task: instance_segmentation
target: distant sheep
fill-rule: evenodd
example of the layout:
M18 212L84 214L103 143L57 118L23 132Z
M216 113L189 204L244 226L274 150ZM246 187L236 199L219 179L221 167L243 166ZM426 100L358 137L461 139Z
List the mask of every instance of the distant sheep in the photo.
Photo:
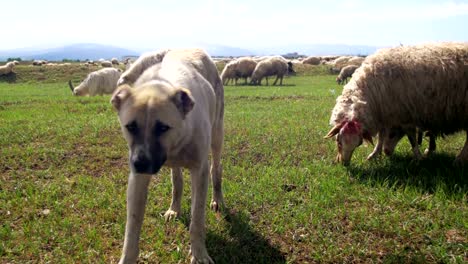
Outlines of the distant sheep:
M319 65L321 61L320 57L319 57L312 56L308 57L301 62L304 64L315 65Z
M0 75L7 75L11 73L12 71L13 73L13 68L15 67L15 63L13 62L7 62L9 63L4 64L6 65L0 66Z
M341 85L347 83L348 80L352 75L358 67L358 66L353 65L349 65L343 68L342 68L339 74L336 78L336 82Z
M347 61L347 65L352 65L359 66L364 62L365 58L366 57L360 57L356 56L351 58Z
M247 57L243 57L236 60L230 62L226 65L221 74L221 78L224 85L228 84L229 80L234 80L236 85L238 78L244 78L246 85L247 83L247 78L251 76L257 64L258 63L251 58Z
M237 85L237 81L238 77L236 75L236 69L237 63L236 61L232 61L228 63L227 63L224 68L222 72L221 71L221 76L220 76L223 83L223 85L229 85L227 84L231 81L235 82L235 85Z
M344 67L348 65L348 61L352 58L349 56L342 56L333 61L333 67L337 68L341 70Z
M112 67L113 66L112 62L108 61L101 61L100 63L102 67Z
M90 73L80 85L74 88L71 80L69 81L69 85L74 95L81 96L89 95L90 96L100 95L107 94L112 94L117 86L117 82L121 74L120 70L113 68L105 68L94 72Z
M112 58L111 61L112 64L115 65L119 65L119 60L116 58Z
M142 55L133 63L131 65L121 76L118 82L118 85L127 84L132 86L134 83L143 72L154 65L160 63L169 50L169 49L159 51L146 53Z
M251 83L255 85L261 85L262 78L266 78L266 85L268 85L268 76L277 75L273 85L276 85L277 81L280 80L280 85L282 85L283 77L289 73L287 72L291 70L292 63L290 64L283 58L279 56L275 56L273 57L267 58L259 62L255 68L251 78Z
M329 122L334 126L325 137L330 138L337 135L338 155L336 159L346 165L350 162L353 151L365 140L372 141L372 137L382 131L403 125L429 131L434 135L448 134L463 130L467 133L467 141L455 161L459 164L468 161L468 84L468 43L439 43L413 46L406 46L380 50L376 53L366 58L363 64L357 69L349 83L344 88L342 94L338 97Z
M34 60L32 63L33 66L41 66L49 63L45 60Z

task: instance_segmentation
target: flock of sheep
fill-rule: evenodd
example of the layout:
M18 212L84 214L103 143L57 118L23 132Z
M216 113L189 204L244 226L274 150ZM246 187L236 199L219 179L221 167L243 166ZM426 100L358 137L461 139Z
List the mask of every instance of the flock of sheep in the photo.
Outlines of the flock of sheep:
M424 131L430 138L430 146L423 154L427 155L436 149L435 138L462 130L468 131L468 43L436 43L416 46L403 46L380 50L367 58L327 56L323 57L310 57L300 60L289 61L280 56L272 56L255 58L245 57L222 62L226 64L221 74L221 78L225 86L231 82L237 84L238 79L243 78L244 84L248 84L248 77L252 85L261 85L263 79L268 83L268 77L277 76L273 84L283 85L283 76L294 73L293 65L298 63L317 65L322 64L329 65L332 71L339 71L336 81L340 84L345 84L342 94L337 98L330 122L333 127L325 138L336 137L338 152L337 160L346 164L350 162L353 151L365 140L372 142L372 137L378 135L378 142L368 159L372 159L380 155L383 149L385 154L391 155L400 139L405 135L409 138L416 160L423 157L418 148ZM168 50L143 54L133 66L129 60L125 61L126 71L123 75L121 70L111 67L120 64L117 59L98 61L102 67L109 67L90 73L81 84L75 88L70 80L69 85L75 96L111 94L117 88L119 80L132 81L132 73L141 73L141 65L154 65ZM468 132L467 141L456 159L457 164L468 161ZM0 67L0 75L9 74L18 63L14 61ZM34 61L32 65L47 65L44 61ZM88 61L85 65L96 65L96 62Z

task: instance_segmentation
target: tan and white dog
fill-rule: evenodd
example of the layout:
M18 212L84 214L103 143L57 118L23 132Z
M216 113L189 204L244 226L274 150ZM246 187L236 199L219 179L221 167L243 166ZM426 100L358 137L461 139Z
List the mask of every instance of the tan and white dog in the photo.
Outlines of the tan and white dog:
M205 208L209 178L209 153L211 148L212 155L211 174L213 185L212 209L219 210L223 203L221 185L222 169L220 160L223 142L224 93L222 83L213 61L203 50L195 49L165 51L153 65L138 65L138 59L127 72L122 75L123 79L119 80L119 87L113 95L111 101L117 111L124 136L128 143L130 172L127 193L127 217L124 246L120 263L136 263L139 251L138 245L147 197L147 191L151 176L159 171L163 165L172 168L172 181L173 185L171 206L165 214L166 221L181 214L181 200L183 185L182 167L190 170L192 187L190 235L192 263L213 263L205 247ZM132 69L139 71L141 75L132 82L125 80L125 76L132 75Z

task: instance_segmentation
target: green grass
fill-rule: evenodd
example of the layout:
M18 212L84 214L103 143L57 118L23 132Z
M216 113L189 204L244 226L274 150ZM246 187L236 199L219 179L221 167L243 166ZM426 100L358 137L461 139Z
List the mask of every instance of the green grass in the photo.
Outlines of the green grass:
M432 157L418 163L412 161L409 144L406 139L401 142L393 158L383 158L375 162L367 162L364 157L372 151L372 146L359 147L349 168L334 164L335 146L333 141L322 139L329 129L328 120L336 97L342 90L334 81L334 75L287 77L284 87L226 86L225 145L223 156L224 174L223 188L228 209L224 214L216 214L207 209L207 241L208 251L216 263L333 263L356 262L413 263L462 263L468 261L468 188L467 169L452 167L452 161L464 143L464 136L459 134L438 140L438 150ZM57 73L56 81L46 80L12 83L0 82L0 263L116 263L122 250L125 221L125 194L128 171L126 143L122 137L116 115L109 102L109 96L81 98L73 97L63 81L67 78ZM171 185L169 170L164 169L152 181L140 245L140 261L151 263L188 263L189 236L188 232L190 184L185 184L182 217L178 221L165 223L162 215L170 204Z

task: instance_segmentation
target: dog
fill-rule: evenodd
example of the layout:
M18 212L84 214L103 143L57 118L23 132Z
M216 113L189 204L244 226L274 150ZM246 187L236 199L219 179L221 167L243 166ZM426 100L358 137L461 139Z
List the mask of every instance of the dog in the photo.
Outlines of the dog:
M170 207L165 214L166 221L178 217L181 212L181 200L183 185L182 167L190 171L192 189L190 235L191 263L214 263L207 251L205 243L205 206L210 172L213 186L213 196L210 207L217 212L224 205L221 187L222 174L221 157L224 134L223 128L224 112L224 89L215 65L211 58L201 49L183 49L168 51L152 66L144 65L145 69L134 83L119 82L119 86L112 96L111 103L118 113L123 135L128 143L130 172L127 191L127 218L124 245L120 263L135 263L139 252L138 243L146 205L148 185L152 175L157 173L163 165L172 169L172 201ZM208 160L210 149L212 154L211 173ZM133 68L141 70L141 66Z

